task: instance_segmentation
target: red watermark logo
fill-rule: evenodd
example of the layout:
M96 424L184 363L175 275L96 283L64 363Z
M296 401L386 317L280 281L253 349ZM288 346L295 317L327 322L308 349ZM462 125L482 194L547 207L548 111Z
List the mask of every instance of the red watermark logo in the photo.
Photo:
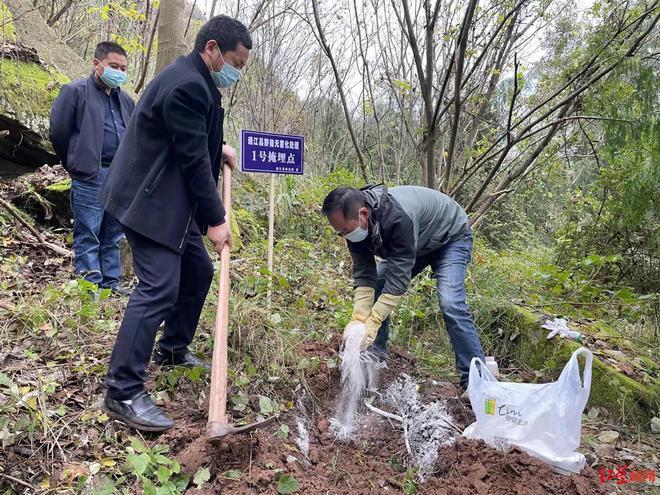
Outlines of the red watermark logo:
M601 467L599 471L600 481L601 485L607 481L616 481L617 486L628 483L654 483L656 478L656 471L653 469L628 469L629 465L621 465L614 468Z

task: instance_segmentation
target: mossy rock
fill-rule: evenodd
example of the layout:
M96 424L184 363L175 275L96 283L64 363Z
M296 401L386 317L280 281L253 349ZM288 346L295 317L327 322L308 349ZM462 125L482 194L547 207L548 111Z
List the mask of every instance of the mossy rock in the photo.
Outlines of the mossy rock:
M494 323L502 332L501 338L506 342L505 346L510 357L538 371L544 370L544 381L557 378L574 351L582 345L572 340L555 338L547 340L548 331L541 328L541 320L532 312L519 306L511 306L499 315L499 320ZM598 355L594 354L592 370L592 382L589 406L605 407L617 419L627 423L647 427L651 419L660 407L660 382L657 377L651 378L651 383L643 384L618 371L604 362Z
M48 132L50 111L54 100L59 93L59 87L69 82L68 78L55 70L34 62L29 62L10 59L0 58L0 113L10 116L32 130L47 138Z
M64 193L68 193L71 188L71 178L67 179L64 179L58 182L52 184L46 187L47 190L57 192Z

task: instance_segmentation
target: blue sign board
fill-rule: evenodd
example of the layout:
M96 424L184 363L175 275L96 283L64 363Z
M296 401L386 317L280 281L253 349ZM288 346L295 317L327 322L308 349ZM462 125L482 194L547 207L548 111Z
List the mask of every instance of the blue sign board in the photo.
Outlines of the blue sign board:
M277 174L303 174L304 138L300 136L245 130L241 130L241 171L246 172L251 172Z

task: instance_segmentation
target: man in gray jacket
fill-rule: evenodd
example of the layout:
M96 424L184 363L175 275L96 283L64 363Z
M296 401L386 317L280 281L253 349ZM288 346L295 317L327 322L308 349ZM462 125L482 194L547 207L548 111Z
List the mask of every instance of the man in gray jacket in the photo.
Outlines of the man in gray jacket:
M359 190L345 187L336 188L325 198L322 211L335 231L346 239L352 257L355 294L351 324L357 321L365 323L367 331L361 348L384 354L387 350L389 316L409 286L410 280L429 265L436 278L440 307L453 348L462 388L467 387L470 362L473 357L484 359L484 354L466 302L465 275L472 252L472 238L467 215L453 199L435 190L414 186L402 186L389 189L382 185L369 185ZM383 259L376 265L375 256Z

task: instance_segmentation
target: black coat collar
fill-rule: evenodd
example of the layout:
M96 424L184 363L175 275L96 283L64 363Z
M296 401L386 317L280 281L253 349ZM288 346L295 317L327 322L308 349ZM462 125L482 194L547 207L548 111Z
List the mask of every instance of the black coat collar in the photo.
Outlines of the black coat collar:
M188 58L196 69L200 72L208 86L215 104L220 106L221 102L221 95L212 78L209 70L206 64L199 53L194 50L188 57Z

